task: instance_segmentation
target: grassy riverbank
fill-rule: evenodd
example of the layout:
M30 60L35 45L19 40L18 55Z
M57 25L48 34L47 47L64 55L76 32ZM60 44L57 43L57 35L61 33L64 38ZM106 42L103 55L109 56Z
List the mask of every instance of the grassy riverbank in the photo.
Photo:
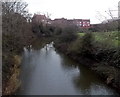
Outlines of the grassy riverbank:
M31 23L29 22L30 16L28 12L29 11L26 11L27 4L26 3L21 1L22 2L2 2L2 95L10 95L14 93L20 85L20 82L18 78L19 77L20 69L21 58L21 54L23 50L23 47L26 46L30 45L33 40L34 40L34 36L31 30Z
M92 32L93 36L94 34L95 41L109 45L109 46L118 47L119 42L120 44L119 36L118 38L119 34L118 31L114 31L110 32ZM79 37L83 37L85 34L86 33L78 33Z
M5 82L3 82L3 95L10 95L15 93L18 88L19 88L21 83L19 77L20 71L21 57L17 55L14 55L12 59L13 60L13 64L12 62L13 66L10 68L9 66L10 70L9 73L11 74L7 75L7 79L6 77L7 81Z
M58 50L62 51L62 52L76 61L80 63L84 64L90 68L90 69L94 71L99 75L101 76L102 80L104 80L105 83L114 88L120 93L119 91L120 89L120 65L118 64L120 60L119 51L120 53L120 48L118 46L118 41L119 41L117 37L118 33L116 32L112 32L100 33L94 32L96 33L85 33L87 34L80 33L77 39L73 41L68 43L66 42L60 42L59 39L55 42L55 46Z
M12 35L4 35L3 33L3 42L2 46L3 50L2 57L2 94L5 95L10 95L14 93L18 88L20 85L20 80L18 79L20 71L21 58L21 54L20 54L22 51L23 44L18 42L14 42L17 41L18 38L16 38Z

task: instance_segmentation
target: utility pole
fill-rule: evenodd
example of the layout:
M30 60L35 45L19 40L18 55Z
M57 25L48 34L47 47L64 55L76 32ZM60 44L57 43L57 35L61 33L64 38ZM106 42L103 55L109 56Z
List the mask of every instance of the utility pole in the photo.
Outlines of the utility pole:
M120 20L120 0L118 3L118 17Z
M120 0L118 3L118 31L120 31ZM118 36L120 35L119 33Z

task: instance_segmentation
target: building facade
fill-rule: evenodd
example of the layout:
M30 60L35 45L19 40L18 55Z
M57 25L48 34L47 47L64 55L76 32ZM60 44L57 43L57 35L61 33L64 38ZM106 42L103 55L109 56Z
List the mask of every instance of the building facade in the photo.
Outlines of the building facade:
M47 18L45 15L41 15L35 14L34 15L32 19L32 22L35 23L40 23L47 24L51 24L51 19Z
M61 18L52 20L47 18L45 15L39 15L35 14L32 19L33 22L41 23L41 22L45 24L56 24L60 25L70 23L68 24L73 24L80 28L89 28L90 26L90 19L69 19Z
M59 19L55 19L54 18L53 23L59 24L66 23L73 24L80 28L89 28L90 26L90 19L66 19L63 18Z
M90 26L90 20L88 19L73 19L73 23L79 27L82 28L89 28Z

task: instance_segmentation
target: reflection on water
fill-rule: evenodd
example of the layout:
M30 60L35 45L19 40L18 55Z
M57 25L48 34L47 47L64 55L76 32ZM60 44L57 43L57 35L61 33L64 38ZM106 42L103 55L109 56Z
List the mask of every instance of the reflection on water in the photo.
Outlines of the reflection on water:
M81 65L79 67L77 66L78 64L61 54L56 52L53 46L53 43L45 45L42 49L38 49L36 50L32 48L29 50L25 48L24 49L22 66L22 70L21 75L22 85L20 89L18 94L21 95L88 95L86 94L93 95L109 95L116 94L113 90L109 88L101 82L97 76L91 71L85 67Z

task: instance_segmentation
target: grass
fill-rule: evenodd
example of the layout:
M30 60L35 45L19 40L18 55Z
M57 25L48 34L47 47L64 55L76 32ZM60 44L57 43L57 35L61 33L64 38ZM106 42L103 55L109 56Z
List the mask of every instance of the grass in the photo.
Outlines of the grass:
M14 94L19 87L20 87L21 83L21 81L19 79L20 71L20 67L19 67L22 59L21 58L20 56L16 55L14 55L14 60L13 58L14 64L15 65L11 68L10 69L11 76L10 77L6 83L6 87L4 87L3 94L4 95L9 95Z
M79 33L77 34L81 37L85 35L85 33Z
M90 32L94 35L95 41L105 44L106 45L108 45L114 47L118 47L118 45L120 42L118 35L118 31L113 31L111 32ZM82 37L86 34L84 33L78 33L79 36Z

